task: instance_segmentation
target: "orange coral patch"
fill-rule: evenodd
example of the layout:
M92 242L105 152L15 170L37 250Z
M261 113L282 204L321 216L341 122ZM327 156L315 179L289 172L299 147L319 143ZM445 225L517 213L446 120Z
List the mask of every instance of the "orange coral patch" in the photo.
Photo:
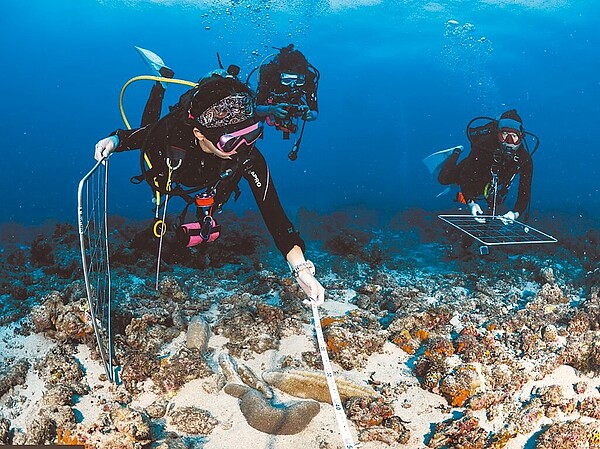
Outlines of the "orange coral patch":
M87 449L94 449L94 446L82 440L76 435L72 435L70 430L66 429L66 430L59 428L57 430L57 445L73 446L74 445L83 445Z
M326 327L332 324L337 321L337 319L333 317L325 317L321 319L321 325L322 327Z
M464 402L470 397L471 393L469 390L460 390L456 395L452 397L452 406L457 406L459 407L463 406Z
M342 349L348 346L348 342L340 341L332 337L329 337L326 344L329 351L334 352L332 353L338 352Z
M415 332L415 337L421 340L425 340L429 337L429 333L427 330L423 329L420 329Z
M400 344L399 347L409 354L412 355L417 351L414 348L407 344Z

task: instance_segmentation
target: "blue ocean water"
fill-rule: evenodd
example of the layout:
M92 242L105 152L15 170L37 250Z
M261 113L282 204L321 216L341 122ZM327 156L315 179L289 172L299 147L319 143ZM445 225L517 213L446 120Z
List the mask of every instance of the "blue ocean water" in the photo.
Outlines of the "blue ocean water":
M0 89L3 101L0 164L0 187L4 200L1 222L39 223L48 220L76 221L76 191L79 180L93 165L94 143L122 125L118 105L119 90L129 78L148 73L133 45L155 50L176 72L177 77L194 81L217 65L217 51L224 63L241 65L243 78L275 48L294 43L320 71L318 120L307 125L298 161L290 162L286 156L293 142L270 130L259 146L268 159L283 205L292 217L302 207L322 212L358 206L391 213L416 206L433 212L454 207L450 197L434 198L441 189L420 161L434 151L460 144L467 146L465 127L470 119L478 115L496 116L506 109L516 108L524 119L526 129L538 135L542 143L534 158L532 210L545 215L557 210L599 219L600 153L596 122L600 116L600 84L598 75L600 44L597 21L600 5L596 2L522 0L450 1L442 2L353 0L307 1L204 1L79 0L7 2L0 20L0 56L3 78ZM131 176L139 174L138 154L134 152L111 157L111 213L138 218L151 217L150 189L128 183ZM124 103L129 119L137 123L151 83L138 82L128 89ZM243 197L229 209L255 208L250 191L242 185ZM175 103L182 90L173 85L168 91L166 103Z

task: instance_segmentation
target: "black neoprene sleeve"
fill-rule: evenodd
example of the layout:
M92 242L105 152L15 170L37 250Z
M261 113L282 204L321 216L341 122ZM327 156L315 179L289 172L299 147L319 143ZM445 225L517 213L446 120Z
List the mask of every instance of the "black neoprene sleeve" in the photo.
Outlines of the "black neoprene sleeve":
M244 164L244 168L243 175L250 187L261 214L270 234L271 234L277 247L285 258L291 249L296 245L305 251L305 244L284 211L272 180L271 175L263 155L255 148Z

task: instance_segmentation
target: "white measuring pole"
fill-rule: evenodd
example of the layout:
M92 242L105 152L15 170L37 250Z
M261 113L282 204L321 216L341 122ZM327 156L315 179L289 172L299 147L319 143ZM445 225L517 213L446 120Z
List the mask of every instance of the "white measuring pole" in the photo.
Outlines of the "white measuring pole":
M347 424L346 416L340 399L333 372L327 351L320 322L320 318L317 305L312 304L312 309L315 329L317 337L319 349L323 364L330 393L336 416L338 427L341 434L345 449L354 449L356 448Z

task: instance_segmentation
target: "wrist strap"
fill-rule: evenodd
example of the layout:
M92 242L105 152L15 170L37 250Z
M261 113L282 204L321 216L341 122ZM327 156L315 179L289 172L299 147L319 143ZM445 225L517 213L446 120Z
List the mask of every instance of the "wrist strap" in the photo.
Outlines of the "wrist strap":
M292 273L294 277L298 277L300 271L301 271L307 268L310 269L311 274L314 275L316 271L315 272L315 267L312 261L308 260L304 261L306 262L302 262L292 268Z

